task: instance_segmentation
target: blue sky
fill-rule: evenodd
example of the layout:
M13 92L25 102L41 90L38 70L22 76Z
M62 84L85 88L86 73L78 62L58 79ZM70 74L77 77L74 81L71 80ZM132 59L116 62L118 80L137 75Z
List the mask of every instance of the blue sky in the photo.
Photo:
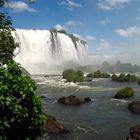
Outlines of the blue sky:
M87 40L87 44L89 53L94 55L93 59L97 61L101 58L107 60L113 60L120 59L123 61L128 61L140 64L139 60L140 44L140 0L30 0L34 3L30 4L28 0L10 0L10 3L7 5L6 3L4 10L8 11L8 12L12 18L14 27L17 28L22 28L31 29L29 28L38 29L49 29L54 27L59 28L63 28L67 30L67 32L77 34L86 40Z

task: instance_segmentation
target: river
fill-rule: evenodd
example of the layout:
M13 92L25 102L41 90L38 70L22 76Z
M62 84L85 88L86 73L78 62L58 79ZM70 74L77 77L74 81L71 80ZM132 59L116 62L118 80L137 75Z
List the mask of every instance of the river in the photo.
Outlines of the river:
M67 83L63 80L61 76L50 76L46 77L37 75L39 76L31 76L36 82L38 88L36 93L40 96L44 96L47 98L42 98L42 104L44 112L51 115L55 116L57 120L63 124L67 130L71 131L67 134L62 134L58 135L46 134L40 139L45 140L124 140L127 135L128 135L130 127L140 122L140 116L136 114L131 113L127 108L129 102L136 100L140 100L140 86L137 85L137 83L119 83L113 82L109 79L95 79L91 82L84 82L79 84L71 83ZM92 101L79 106L70 106L57 103L57 99L62 96L67 96L70 95L76 95L82 97L91 97ZM135 94L133 98L124 100L118 100L113 98L116 92L121 88L126 86L130 86L134 88Z

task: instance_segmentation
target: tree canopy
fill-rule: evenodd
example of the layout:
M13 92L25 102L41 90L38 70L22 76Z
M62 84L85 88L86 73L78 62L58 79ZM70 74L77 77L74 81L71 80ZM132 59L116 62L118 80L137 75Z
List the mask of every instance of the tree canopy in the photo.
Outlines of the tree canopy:
M36 95L35 94L36 87L35 83L29 76L23 75L21 70L21 66L18 64L13 60L14 52L15 48L19 45L15 43L14 39L11 34L11 30L13 30L12 26L12 22L10 17L0 11L0 65L1 63L0 70L0 140L15 139L13 140L26 139L35 139L36 136L40 135L43 129L44 123L46 123L47 118L44 114L42 110L40 98ZM0 8L5 5L4 4L4 0L0 0Z

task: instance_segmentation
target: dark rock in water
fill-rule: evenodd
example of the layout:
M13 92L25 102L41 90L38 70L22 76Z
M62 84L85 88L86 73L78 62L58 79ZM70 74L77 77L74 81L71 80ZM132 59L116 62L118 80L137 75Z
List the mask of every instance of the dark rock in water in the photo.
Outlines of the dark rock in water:
M88 102L92 100L88 97L87 97L83 99L85 100L83 101Z
M68 133L68 130L65 129L62 124L58 122L55 118L55 117L48 115L46 115L48 119L47 123L44 125L45 130L46 128L47 133L59 134L63 133L61 134L64 134Z
M136 125L130 128L129 136L125 139L128 140L140 140L140 124Z
M86 77L85 76L84 81L88 82L92 82L93 78L91 77Z
M128 109L135 113L140 113L140 101L134 101L128 104Z
M42 95L42 96L39 97L41 98L46 98L46 97Z
M82 98L72 95L71 95L67 97L61 97L58 99L58 103L60 103L70 105L77 105L87 102L91 101L92 100L88 97L84 98Z

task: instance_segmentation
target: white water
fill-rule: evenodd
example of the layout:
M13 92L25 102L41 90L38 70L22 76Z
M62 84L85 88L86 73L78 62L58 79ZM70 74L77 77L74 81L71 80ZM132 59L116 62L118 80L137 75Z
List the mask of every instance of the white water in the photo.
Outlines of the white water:
M75 42L73 42L71 38L68 36L64 34L60 33L51 32L47 30L34 30L16 29L16 31L12 32L13 38L14 37L16 42L20 44L20 47L14 51L16 55L15 60L20 63L21 63L21 65L27 69L30 73L35 74L53 73L54 74L59 71L61 71L67 68L73 67L79 65L85 65L87 61L87 54L85 45L80 40Z

